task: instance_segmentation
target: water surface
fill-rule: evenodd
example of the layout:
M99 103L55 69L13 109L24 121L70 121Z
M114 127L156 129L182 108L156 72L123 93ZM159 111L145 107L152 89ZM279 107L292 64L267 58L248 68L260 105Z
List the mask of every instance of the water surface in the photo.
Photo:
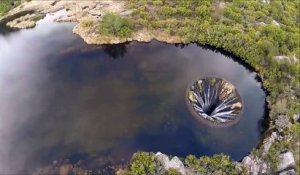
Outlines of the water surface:
M262 131L261 123L264 112L264 103L265 95L261 88L261 84L255 80L256 73L250 71L233 59L218 52L193 44L187 46L183 48L154 41L150 43L140 43L134 42L126 44L110 46L99 46L87 45L78 37L70 32L74 24L58 24L42 21L36 28L9 33L0 34L0 173L17 173L32 172L35 168L48 164L55 160L68 159L73 162L83 159L99 159L97 165L84 165L93 168L113 163L126 162L134 152L139 150L156 152L160 151L167 154L182 156L193 154L198 156L219 153L229 154L234 160L239 160L254 148L258 142ZM199 123L192 116L186 105L186 92L191 83L201 78L211 76L225 79L236 87L243 101L243 109L242 116L238 123L233 126L225 128L216 128Z

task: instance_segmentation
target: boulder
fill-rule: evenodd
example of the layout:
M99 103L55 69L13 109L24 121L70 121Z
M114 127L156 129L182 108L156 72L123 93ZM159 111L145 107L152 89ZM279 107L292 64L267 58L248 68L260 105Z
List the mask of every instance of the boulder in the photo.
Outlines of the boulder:
M275 19L274 21L273 19L272 24L276 26L280 26L280 25Z
M133 12L133 10L128 10L121 12L120 15L123 16L128 16L132 14Z
M285 115L279 115L275 121L275 125L279 131L280 132L281 132L285 129L291 127L292 123L289 121L289 117Z
M279 136L277 132L272 132L271 136L265 139L263 143L263 155L266 155L271 147L273 143L276 139L278 139Z
M267 165L263 160L256 157L246 156L242 161L243 166L247 169L248 173L249 174L254 175L258 175L267 173L268 167Z
M186 175L186 171L184 165L181 160L177 157L176 156L174 157L170 160L168 156L159 152L157 154L156 152L155 158L156 156L157 160L161 162L165 170L169 170L171 168L175 169L183 175Z
M292 152L289 151L279 154L279 160L278 171L281 172L288 169L296 167L295 166L295 160Z
M294 123L299 122L300 122L300 114L294 114L293 118L294 122Z
M296 175L295 170L293 169L289 169L291 170L284 171L279 173L279 175Z
M270 0L261 0L261 2L265 4L269 4L270 2Z
M59 168L59 175L69 175L71 172L73 168L74 167L70 164L63 164L65 165L61 165Z

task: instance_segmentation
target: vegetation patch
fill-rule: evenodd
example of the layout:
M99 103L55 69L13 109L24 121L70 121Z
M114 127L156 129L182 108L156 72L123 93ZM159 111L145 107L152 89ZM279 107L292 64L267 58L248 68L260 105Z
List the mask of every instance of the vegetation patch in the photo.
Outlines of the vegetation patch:
M223 154L218 154L220 155L215 155L212 157L203 156L199 158L194 157L196 156L191 155L186 158L185 161L186 166L195 174L216 174L223 175L232 174L230 175L244 174L246 175L247 173L245 169L238 170L236 167L229 158L230 157Z
M0 3L0 17L4 15L11 9L15 7L20 4L20 0L1 0Z
M129 168L129 169L126 173L126 175L155 175L156 173L157 168L159 165L158 161L155 158L154 154L152 153L140 152L138 152L133 155Z
M131 36L133 31L133 26L131 20L128 19L114 13L108 13L104 15L101 22L100 23L99 27L99 31L102 35L106 35L107 36L111 35L123 38L127 38Z

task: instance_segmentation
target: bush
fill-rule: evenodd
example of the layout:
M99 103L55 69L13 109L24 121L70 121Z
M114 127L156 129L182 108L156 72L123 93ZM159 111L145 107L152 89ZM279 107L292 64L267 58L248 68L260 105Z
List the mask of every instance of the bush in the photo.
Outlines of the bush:
M165 6L161 8L161 12L163 16L168 17L176 14L176 9L172 7L167 7L169 6L165 7Z
M85 28L92 27L94 24L95 23L91 20L85 20L81 22L80 25Z
M197 16L201 17L205 17L209 15L210 11L208 7L204 5L202 5L200 6L195 9Z
M192 170L194 174L221 174L219 175L228 174L233 175L242 174L246 174L246 173L245 169L239 170L234 165L229 158L229 157L222 154L218 155L214 155L213 157L202 156L204 157L196 158L197 157L191 155L186 158L185 161L186 166Z
M120 16L114 13L108 13L104 15L99 27L99 32L104 35L111 35L124 38L129 37L132 35L133 26L131 21L128 19Z
M181 174L177 169L171 168L166 172L166 175L181 175Z
M154 0L153 3L153 5L158 6L162 6L163 4L164 3L160 0Z
M153 174L154 175L155 173L156 166L155 161L155 157L150 153L142 152L138 152L134 154L132 160L131 160L128 174L131 175L149 175Z
M18 0L0 0L0 16L6 15L4 14L9 11L11 9L19 4L21 2Z

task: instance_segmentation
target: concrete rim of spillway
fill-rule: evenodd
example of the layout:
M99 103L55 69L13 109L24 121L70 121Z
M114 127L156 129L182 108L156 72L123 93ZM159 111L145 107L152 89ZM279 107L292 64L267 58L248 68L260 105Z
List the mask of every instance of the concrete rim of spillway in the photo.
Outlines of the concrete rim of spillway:
M204 124L211 127L222 128L226 128L234 125L238 123L242 117L244 112L244 105L243 100L236 88L233 84L226 80L222 78L214 77L202 77L195 80L194 80L190 83L188 85L186 89L185 98L186 105L191 114L194 120L195 118L200 124ZM196 112L189 99L189 93L194 83L200 80L204 80L206 79L218 79L224 81L229 84L235 88L236 95L237 95L239 99L242 104L242 107L239 113L237 118L231 121L222 123L216 122L206 119Z

